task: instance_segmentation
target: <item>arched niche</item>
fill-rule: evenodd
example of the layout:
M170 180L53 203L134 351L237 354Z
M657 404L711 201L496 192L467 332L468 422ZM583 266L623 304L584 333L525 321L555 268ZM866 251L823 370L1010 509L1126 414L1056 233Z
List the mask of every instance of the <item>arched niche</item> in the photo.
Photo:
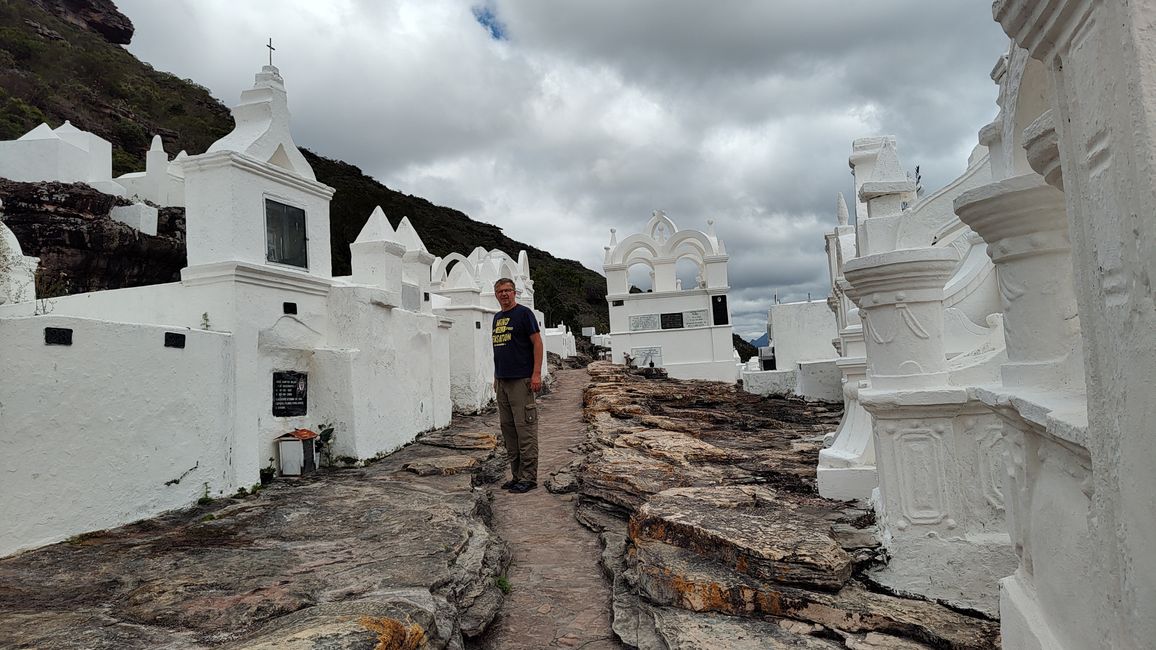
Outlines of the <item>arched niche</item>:
M475 289L480 288L472 265L464 259L451 260L446 269L446 278L443 289Z
M676 289L683 290L689 290L697 288L704 282L705 274L705 269L700 259L693 255L686 254L676 258L675 267Z
M654 269L651 263L646 259L635 258L634 262L629 265L626 271L628 291L630 293L645 293L652 292L654 288Z

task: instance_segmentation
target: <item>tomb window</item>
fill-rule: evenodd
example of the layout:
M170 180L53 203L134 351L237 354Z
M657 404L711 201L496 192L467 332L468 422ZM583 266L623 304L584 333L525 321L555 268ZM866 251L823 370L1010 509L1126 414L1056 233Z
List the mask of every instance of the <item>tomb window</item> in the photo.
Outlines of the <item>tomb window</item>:
M305 219L305 211L300 208L284 204L270 199L266 199L267 262L307 268L307 257Z

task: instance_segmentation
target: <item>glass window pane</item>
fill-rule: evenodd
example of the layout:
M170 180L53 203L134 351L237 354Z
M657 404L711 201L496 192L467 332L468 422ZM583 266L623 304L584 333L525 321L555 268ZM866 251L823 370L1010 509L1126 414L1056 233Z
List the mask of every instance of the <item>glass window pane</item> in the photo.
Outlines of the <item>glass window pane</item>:
M271 262L307 268L307 256L305 222L305 213L303 209L266 199L266 216L267 260Z

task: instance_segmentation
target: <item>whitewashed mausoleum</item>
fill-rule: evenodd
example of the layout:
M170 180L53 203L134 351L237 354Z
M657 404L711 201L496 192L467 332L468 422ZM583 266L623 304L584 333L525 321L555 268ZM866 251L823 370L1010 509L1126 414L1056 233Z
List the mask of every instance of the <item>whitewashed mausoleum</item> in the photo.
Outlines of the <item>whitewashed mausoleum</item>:
M82 181L115 194L145 198L159 205L186 205L188 265L175 283L35 300L33 277L37 260L24 256L14 236L0 223L0 336L4 349L5 378L0 381L0 418L7 455L21 460L0 473L0 493L17 496L0 504L0 556L189 505L203 495L218 496L258 483L259 470L280 461L276 437L299 428L334 425L333 456L364 460L405 445L420 432L449 424L453 407L475 411L491 399L493 374L487 315L497 310L491 284L501 273L515 278L523 301L532 306L532 286L524 251L516 262L500 251L479 252L455 266L430 254L406 218L394 230L380 209L374 212L351 247L352 276L331 277L329 203L334 190L319 182L292 140L285 87L277 68L265 65L234 110L235 129L203 153L170 161L155 140L146 172L111 180L108 143L67 125L54 131L45 126L10 147L0 143L0 170L26 168L37 172L21 179ZM156 209L137 202L143 212L151 210L154 233Z
M693 229L680 230L662 211L655 211L643 232L631 235L618 242L616 232L612 228L610 245L605 248L604 269L607 279L612 360L620 364L628 354L634 365L666 368L670 377L733 382L736 378L735 356L728 303L727 256L724 243L715 236L711 221L707 233ZM635 265L646 267L651 281L650 291L632 292L629 271ZM681 259L694 266L695 278L688 287L675 273Z
M828 237L847 411L834 445L820 457L820 492L831 497L864 496L877 478L874 502L893 562L875 577L879 582L1000 615L1003 647L1030 650L1151 647L1156 635L1156 499L1156 438L1150 434L1156 411L1151 382L1156 375L1156 315L1150 278L1156 275L1156 204L1151 171L1156 154L1156 101L1151 92L1156 45L1149 36L1156 12L1151 3L997 0L993 14L1014 42L991 73L999 88L999 115L979 132L979 145L962 177L927 198L919 196L899 165L893 138L856 140L851 158L858 193L856 226L841 223Z

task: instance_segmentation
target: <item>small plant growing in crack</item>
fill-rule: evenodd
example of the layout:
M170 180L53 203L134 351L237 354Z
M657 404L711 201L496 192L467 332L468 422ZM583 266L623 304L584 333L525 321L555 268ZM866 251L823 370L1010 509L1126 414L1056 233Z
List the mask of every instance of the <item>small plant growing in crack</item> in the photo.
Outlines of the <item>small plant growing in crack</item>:
M203 485L203 493L201 497L197 500L198 505L207 505L213 503L214 499L209 495L209 487L206 481Z
M508 595L512 590L512 586L507 576L502 575L495 578L495 586L504 594Z

